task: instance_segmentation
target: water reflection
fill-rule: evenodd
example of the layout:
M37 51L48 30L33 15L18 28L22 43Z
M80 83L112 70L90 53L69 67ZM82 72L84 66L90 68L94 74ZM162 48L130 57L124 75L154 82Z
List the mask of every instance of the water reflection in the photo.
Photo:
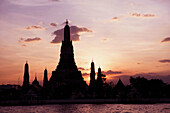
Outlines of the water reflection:
M59 104L55 105L46 105L28 106L12 106L0 107L0 113L140 113L154 113L159 112L166 113L170 112L170 104L157 104L139 105L134 105L116 104Z

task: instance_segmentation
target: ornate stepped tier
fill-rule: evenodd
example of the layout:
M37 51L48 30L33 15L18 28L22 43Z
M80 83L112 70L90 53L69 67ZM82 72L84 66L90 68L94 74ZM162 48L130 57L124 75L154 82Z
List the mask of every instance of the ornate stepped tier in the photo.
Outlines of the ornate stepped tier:
M69 91L69 93L73 92L81 92L85 89L87 85L85 81L83 80L82 76L81 71L78 71L74 58L74 55L72 41L70 41L70 26L69 28L68 23L66 20L66 26L64 28L64 41L62 41L61 51L60 56L60 60L57 67L55 71L52 72L52 75L49 82L52 89L52 92L50 93L68 93L68 92ZM63 91L64 90L69 90L68 91Z

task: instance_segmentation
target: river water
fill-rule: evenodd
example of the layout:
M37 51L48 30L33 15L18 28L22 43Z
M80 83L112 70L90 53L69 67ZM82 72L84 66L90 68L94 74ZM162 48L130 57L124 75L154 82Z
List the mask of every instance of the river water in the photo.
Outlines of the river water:
M6 106L0 107L0 113L170 113L170 104L142 104L144 105L136 104L138 105L132 104L57 104L55 105L44 105L26 106Z

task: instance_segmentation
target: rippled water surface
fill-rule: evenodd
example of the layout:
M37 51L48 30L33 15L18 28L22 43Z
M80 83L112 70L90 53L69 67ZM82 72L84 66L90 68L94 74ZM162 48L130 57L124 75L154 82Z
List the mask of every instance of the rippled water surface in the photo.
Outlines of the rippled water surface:
M60 112L67 113L170 113L170 104L151 104L139 105L131 104L133 105L125 104L61 104L62 105L58 104L54 105L45 105L27 106L8 106L0 107L0 113L48 113L62 113Z

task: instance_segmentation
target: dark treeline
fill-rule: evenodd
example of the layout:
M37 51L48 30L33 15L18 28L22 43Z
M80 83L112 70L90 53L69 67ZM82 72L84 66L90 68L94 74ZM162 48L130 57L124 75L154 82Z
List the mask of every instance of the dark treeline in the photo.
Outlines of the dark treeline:
M96 98L119 98L132 99L149 98L170 98L170 85L163 82L162 80L158 79L153 79L149 80L143 77L139 77L133 78L135 77L130 77L129 82L130 80L130 84L125 86L121 80L119 79L116 85L115 86L112 82L108 83L105 82L105 78L103 81L103 85L99 87L98 83L96 83L96 88L93 93L93 97Z

